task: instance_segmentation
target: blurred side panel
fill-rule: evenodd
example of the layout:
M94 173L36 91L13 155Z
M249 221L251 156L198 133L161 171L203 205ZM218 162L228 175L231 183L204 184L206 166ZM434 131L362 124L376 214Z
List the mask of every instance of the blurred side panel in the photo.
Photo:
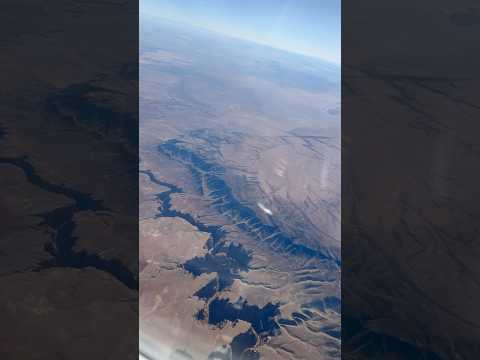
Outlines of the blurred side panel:
M480 359L480 241L479 236L480 214L480 146L479 131L480 101L478 95L480 54L478 44L480 32L480 10L476 1L415 1L389 2L370 0L360 2L345 0L342 4L343 67L342 124L342 349L343 359Z
M138 359L138 1L6 0L1 4L0 66L1 86L0 107L0 318L0 358L8 359Z

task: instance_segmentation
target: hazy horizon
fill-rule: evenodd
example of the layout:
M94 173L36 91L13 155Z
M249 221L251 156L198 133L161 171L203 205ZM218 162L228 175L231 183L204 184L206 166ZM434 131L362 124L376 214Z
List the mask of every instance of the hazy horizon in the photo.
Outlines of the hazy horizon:
M258 2L251 0L241 1L213 0L207 1L195 0L176 1L158 0L141 0L140 5L141 16L155 17L187 24L233 37L250 41L282 50L319 59L330 63L339 66L341 61L340 20L340 0L330 0L323 2L308 0L269 0Z

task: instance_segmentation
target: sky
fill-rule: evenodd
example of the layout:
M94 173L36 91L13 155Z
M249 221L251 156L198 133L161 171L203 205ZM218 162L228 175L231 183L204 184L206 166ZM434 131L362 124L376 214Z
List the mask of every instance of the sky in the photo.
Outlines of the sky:
M341 57L341 0L140 0L140 13L182 22L216 31L228 35L253 41L273 47L318 58L340 65Z

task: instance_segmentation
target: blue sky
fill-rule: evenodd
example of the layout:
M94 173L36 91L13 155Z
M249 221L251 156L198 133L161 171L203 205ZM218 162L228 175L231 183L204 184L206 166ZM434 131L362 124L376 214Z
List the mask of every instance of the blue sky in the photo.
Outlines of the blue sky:
M340 0L140 0L140 12L168 19L185 22L236 37L247 39L281 49L316 57L333 63L340 64L341 54L341 7Z

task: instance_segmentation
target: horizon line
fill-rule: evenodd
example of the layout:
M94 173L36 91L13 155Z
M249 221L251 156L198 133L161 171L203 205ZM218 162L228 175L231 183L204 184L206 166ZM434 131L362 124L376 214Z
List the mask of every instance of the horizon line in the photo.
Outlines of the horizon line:
M316 60L319 60L337 68L341 68L341 58L339 62L338 62L323 58L315 55L289 49L283 48L270 44L249 38L236 35L201 25L196 24L189 21L169 18L156 14L147 13L141 10L139 12L139 16L142 15L149 17L154 18L161 20L168 21L176 23L180 25L187 25L205 31L211 32L215 34L220 35L234 39L239 40L250 42L259 45L266 46L270 48L275 50L282 51L292 54L302 56Z

